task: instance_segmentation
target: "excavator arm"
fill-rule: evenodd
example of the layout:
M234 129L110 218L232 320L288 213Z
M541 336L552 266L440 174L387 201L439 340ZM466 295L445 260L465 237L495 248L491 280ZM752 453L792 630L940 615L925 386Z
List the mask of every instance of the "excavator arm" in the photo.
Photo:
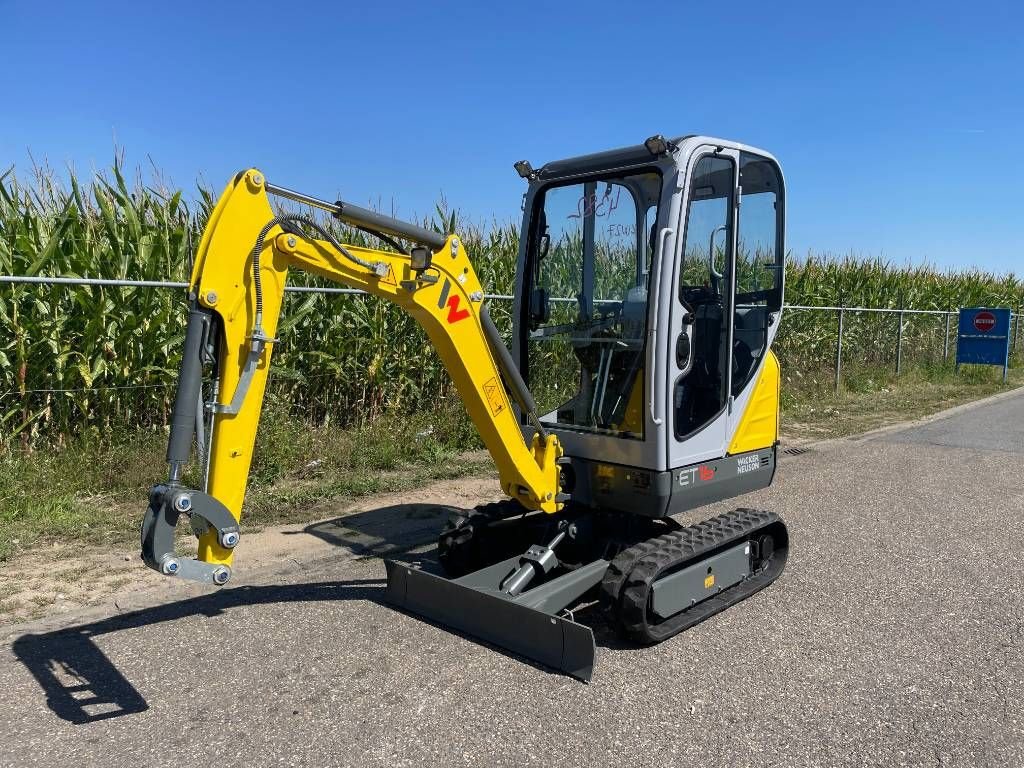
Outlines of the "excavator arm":
M498 470L502 489L528 509L554 513L561 509L558 460L562 453L556 437L542 429L531 397L486 311L482 287L459 237L442 235L341 202L331 204L269 184L257 169L239 173L227 187L211 215L198 250L190 282L190 308L168 448L169 476L167 482L154 486L142 528L142 555L148 565L167 574L223 585L229 578L233 551L238 543L240 518L288 270L300 269L395 302L422 326L453 381ZM275 214L269 201L272 193L325 209L342 221L384 237L395 236L417 243L407 254L343 245L312 218ZM174 530L181 515L188 515L199 538L198 560L184 560L174 553ZM203 489L186 488L182 479L196 441L203 461ZM537 428L528 446L505 387ZM212 383L204 395L204 370L212 368Z

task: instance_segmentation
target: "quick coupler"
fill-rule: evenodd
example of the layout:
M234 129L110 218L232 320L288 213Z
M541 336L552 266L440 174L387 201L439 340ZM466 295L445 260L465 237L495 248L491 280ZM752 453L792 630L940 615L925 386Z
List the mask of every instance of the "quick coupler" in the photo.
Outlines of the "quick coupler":
M240 536L238 523L222 503L207 494L178 485L159 484L151 488L148 507L141 528L141 543L142 557L147 566L165 575L224 586L231 577L230 566L177 557L174 550L175 530L179 519L183 514L191 518L194 531L215 530L221 547L229 550L237 546Z

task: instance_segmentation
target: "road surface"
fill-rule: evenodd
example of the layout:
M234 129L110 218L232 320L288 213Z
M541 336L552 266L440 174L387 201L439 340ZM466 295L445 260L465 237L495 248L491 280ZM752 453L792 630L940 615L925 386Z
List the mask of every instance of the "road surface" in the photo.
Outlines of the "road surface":
M232 589L120 615L76 620L58 632L25 627L0 648L0 766L235 766L292 765L655 766L1024 765L1024 568L1020 559L1024 516L1024 394L1018 392L919 426L819 444L803 455L783 457L775 486L730 504L776 509L789 524L792 546L788 568L775 584L733 609L658 647L624 648L593 613L580 617L595 627L599 648L594 680L586 686L382 605L383 563L341 536L330 555L274 573L257 573ZM385 531L399 541L429 529L411 513L407 526ZM360 519L369 540L382 532L371 512ZM310 531L330 538L330 524Z

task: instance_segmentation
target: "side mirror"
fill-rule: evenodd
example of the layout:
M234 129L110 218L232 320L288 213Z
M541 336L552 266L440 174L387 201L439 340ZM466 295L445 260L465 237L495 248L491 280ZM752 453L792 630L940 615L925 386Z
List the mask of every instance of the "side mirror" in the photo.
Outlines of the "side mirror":
M677 338L676 351L676 360L678 368L682 371L685 371L690 360L691 348L689 336L686 332L681 332Z

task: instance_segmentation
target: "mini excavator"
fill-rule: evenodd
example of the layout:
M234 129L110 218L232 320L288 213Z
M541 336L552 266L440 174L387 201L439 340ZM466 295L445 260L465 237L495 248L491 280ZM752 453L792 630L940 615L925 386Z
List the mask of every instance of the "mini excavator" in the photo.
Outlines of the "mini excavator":
M169 479L152 488L141 532L143 561L164 575L222 586L228 581L288 270L303 270L396 303L425 329L493 460L507 500L464 510L452 509L438 539L437 557L446 575L407 562L387 561L386 599L395 606L583 680L590 680L595 659L593 629L574 620L573 607L598 603L614 627L637 644L659 643L745 599L778 578L788 556L788 529L775 513L741 508L686 527L674 518L687 511L768 486L774 477L778 447L780 370L770 346L780 326L784 272L784 182L779 165L768 152L704 135L668 139L658 134L637 145L548 163L537 170L526 160L513 165L527 185L515 284L511 346L506 346L488 311L485 293L462 240L341 201L330 203L271 183L255 168L240 173L229 183L209 219L196 254L189 289L189 310L168 446ZM274 212L272 196L317 209L380 240L381 250L340 243L319 217ZM186 515L199 541L196 560L175 554L175 526ZM203 466L202 489L188 488L182 480L195 443Z

